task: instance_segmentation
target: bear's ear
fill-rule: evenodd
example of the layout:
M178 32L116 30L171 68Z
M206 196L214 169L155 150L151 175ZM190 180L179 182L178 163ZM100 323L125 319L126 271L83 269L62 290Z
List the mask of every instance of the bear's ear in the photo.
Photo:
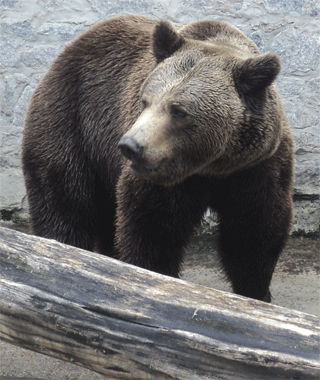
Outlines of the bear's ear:
M182 46L184 42L184 38L177 33L171 24L167 21L161 21L155 28L153 35L153 49L154 55L158 63L169 57Z
M245 96L257 94L273 83L280 71L281 67L280 60L276 54L272 53L267 53L256 58L249 58L239 65L237 67L235 71L235 79L239 92Z

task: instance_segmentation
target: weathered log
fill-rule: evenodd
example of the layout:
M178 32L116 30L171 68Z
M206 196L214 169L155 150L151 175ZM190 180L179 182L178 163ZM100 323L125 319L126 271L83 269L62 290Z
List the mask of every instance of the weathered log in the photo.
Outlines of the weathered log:
M27 235L0 227L0 338L16 345L86 367L114 379L193 379L320 379L320 318L314 316L203 287L157 274L111 259L50 240Z

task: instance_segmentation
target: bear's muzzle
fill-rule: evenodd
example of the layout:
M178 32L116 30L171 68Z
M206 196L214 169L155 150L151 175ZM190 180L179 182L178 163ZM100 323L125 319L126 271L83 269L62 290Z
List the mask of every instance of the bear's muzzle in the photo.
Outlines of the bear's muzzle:
M137 162L138 163L142 161L143 154L144 150L144 147L139 144L135 139L130 137L124 136L120 141L118 145L120 149L123 156L129 160L133 162Z

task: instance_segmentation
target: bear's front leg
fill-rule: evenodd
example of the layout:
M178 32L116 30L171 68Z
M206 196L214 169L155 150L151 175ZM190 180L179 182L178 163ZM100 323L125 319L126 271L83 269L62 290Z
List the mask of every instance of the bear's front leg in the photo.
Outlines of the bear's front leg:
M117 188L117 211L116 234L116 247L119 259L125 262L169 276L178 277L184 249L189 241L195 226L201 222L202 216L208 205L208 194L206 195L199 180L191 181L170 187L159 186L146 181L135 178L128 172L124 172L120 178Z
M272 301L269 287L277 261L289 236L292 217L291 176L286 179L281 176L281 171L277 169L275 165L268 167L267 163L258 167L245 171L224 181L221 191L221 196L225 200L217 207L220 220L219 254L226 273L232 284L235 293L267 302Z

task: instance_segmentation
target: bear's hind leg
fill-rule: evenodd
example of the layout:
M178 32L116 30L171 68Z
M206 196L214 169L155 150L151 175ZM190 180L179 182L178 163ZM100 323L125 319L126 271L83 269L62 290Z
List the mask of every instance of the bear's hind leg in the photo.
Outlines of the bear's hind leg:
M37 175L37 171L32 170L33 166L29 165L25 170L25 176L28 198L31 228L32 232L36 235L50 239L54 239L60 242L80 248L88 250L93 250L94 244L94 234L95 206L92 201L93 197L83 184L70 189L66 186L62 185L66 183L65 178L56 176L51 179L49 175L43 170L43 178ZM68 178L76 177L71 172Z
M65 244L92 251L94 246L94 238L91 223L87 216L87 212L78 208L77 210L72 210L70 205L60 202L56 205L45 200L45 198L33 191L29 196L29 203L30 219L32 232L36 235L50 239L54 239Z

